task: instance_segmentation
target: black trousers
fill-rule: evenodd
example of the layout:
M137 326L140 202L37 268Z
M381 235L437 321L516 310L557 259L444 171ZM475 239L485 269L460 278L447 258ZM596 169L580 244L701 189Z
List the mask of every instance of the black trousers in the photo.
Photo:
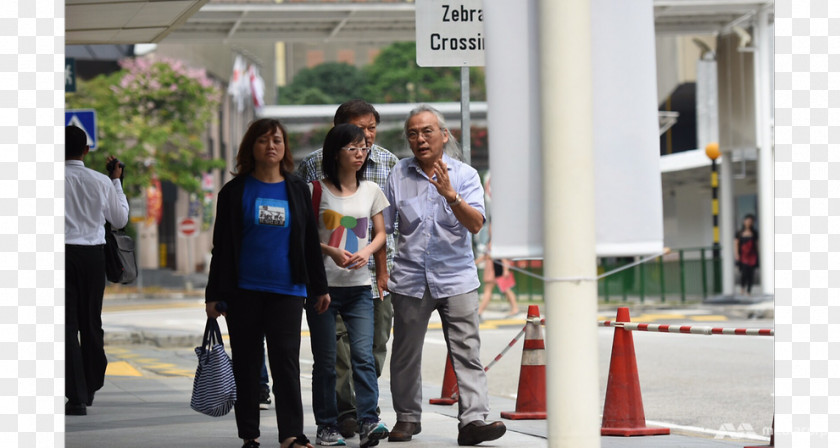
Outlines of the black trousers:
M263 337L266 343L268 359L272 378L277 424L280 442L303 433L303 415L299 363L301 336L301 326L304 298L256 291L239 290L240 294L229 302L226 320L230 338L233 368L237 389L237 399L234 408L239 437L243 439L257 439L260 435L259 425L260 419L259 401L261 365L264 358Z
M745 289L747 293L750 293L754 282L754 273L757 266L751 266L743 264L740 265L741 275L741 287Z
M104 333L102 327L101 315L105 285L105 258L103 245L92 246L65 245L66 287L65 306L65 395L72 404L86 403L92 394L103 386L107 360L104 349Z

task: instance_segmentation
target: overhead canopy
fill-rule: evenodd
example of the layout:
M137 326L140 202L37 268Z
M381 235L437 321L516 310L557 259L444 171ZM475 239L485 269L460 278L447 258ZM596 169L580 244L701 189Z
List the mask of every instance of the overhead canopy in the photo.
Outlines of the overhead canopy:
M206 0L66 0L66 41L67 45L88 44L157 43L166 38L166 42L211 41L242 42L262 40L296 42L382 42L415 40L415 3L379 2L310 2L278 3ZM656 34L713 34L746 20L762 5L774 6L773 0L653 0Z
M66 21L65 26L65 45L120 44L156 43L165 38L173 29L182 24L203 6L207 5L208 0L65 0Z

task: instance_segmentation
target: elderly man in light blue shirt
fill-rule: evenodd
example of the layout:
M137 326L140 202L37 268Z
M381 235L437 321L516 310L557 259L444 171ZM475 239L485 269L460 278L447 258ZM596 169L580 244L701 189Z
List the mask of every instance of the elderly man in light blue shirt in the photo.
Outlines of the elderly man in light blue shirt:
M477 170L443 153L445 145L455 146L441 113L428 105L421 105L410 112L405 124L405 133L414 156L400 161L391 171L385 193L391 205L385 212L386 232L393 233L395 212L399 214L399 236L393 269L386 286L393 296L394 318L394 335L391 359L391 389L397 420L389 438L391 442L407 441L420 432L422 404L420 368L424 338L431 314L436 309L442 318L444 334L459 387L459 445L473 445L501 437L506 429L502 422L485 422L489 412L486 377L480 358L479 321L477 311L479 282L471 245L471 233L477 233L485 223L483 190Z

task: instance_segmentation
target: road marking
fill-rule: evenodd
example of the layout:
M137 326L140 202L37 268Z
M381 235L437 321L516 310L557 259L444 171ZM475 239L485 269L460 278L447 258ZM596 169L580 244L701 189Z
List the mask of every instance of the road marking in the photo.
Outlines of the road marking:
M117 361L108 363L106 370L106 376L126 376L139 377L143 376L141 373L127 362L125 361Z
M729 319L725 316L719 315L697 315L699 316L694 316L690 317L691 320L698 321L726 321Z
M631 322L649 322L661 320L681 320L687 317L683 314L663 314L645 313L635 317L631 317Z
M200 311L203 311L203 303L195 302L197 303L187 303L179 302L173 303L168 303L133 304L106 305L103 306L103 312L114 312L137 311L161 309L190 308L194 308Z
M146 357L132 352L128 349L119 347L107 346L106 353L110 356L119 360L109 362L106 371L106 376L127 376L140 377L145 376L138 368L151 372L158 375L184 377L193 378L195 371L191 369L180 369L176 364L161 362L159 359Z

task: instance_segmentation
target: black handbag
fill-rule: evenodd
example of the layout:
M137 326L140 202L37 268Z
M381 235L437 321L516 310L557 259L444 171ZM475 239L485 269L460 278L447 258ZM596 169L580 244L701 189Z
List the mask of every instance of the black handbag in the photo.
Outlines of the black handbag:
M231 361L224 349L220 328L216 319L208 317L205 330L202 346L194 348L198 359L198 364L195 375L190 405L193 410L209 416L218 417L226 415L235 404L237 397L237 391Z
M138 271L135 254L135 244L131 237L126 234L123 229L112 229L109 223L105 223L105 255L106 277L110 282L116 283L127 284L131 283L136 279Z

